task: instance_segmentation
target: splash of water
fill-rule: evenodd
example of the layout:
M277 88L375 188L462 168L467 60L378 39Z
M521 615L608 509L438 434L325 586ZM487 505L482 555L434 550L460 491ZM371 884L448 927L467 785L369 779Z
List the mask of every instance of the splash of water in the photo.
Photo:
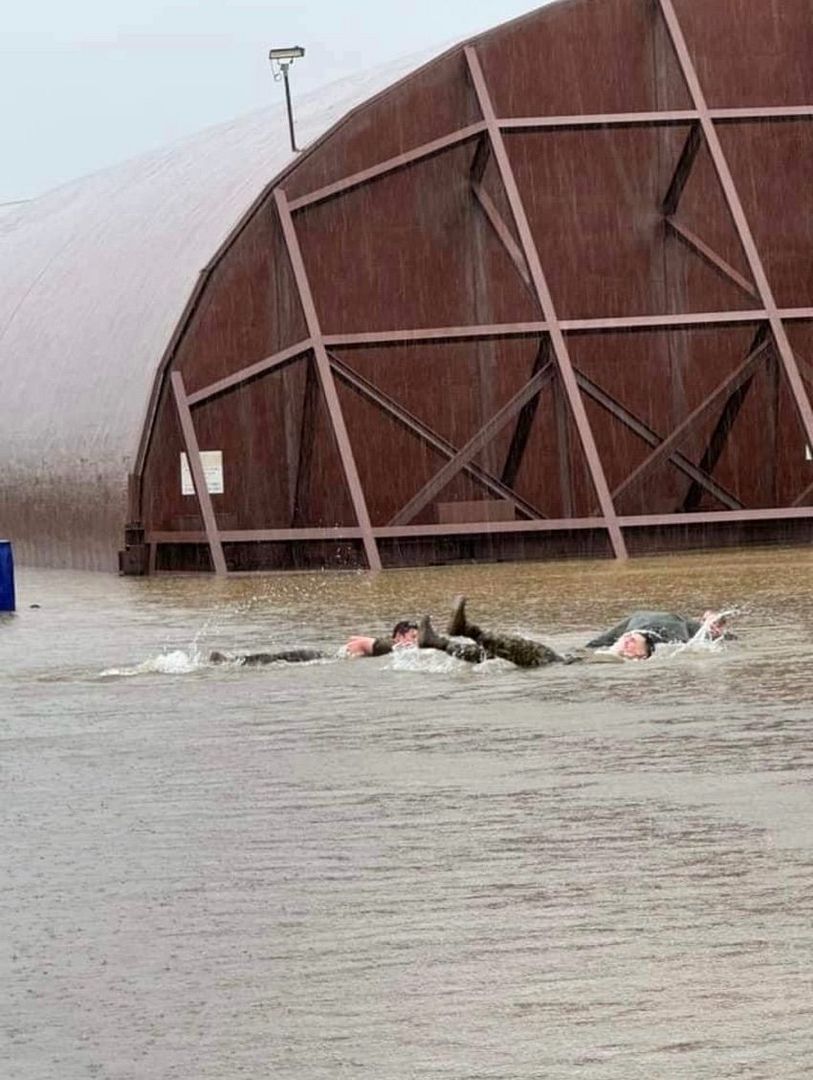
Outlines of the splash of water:
M404 671L445 674L457 671L464 667L473 667L438 649L410 647L395 648L388 656L388 668L397 671Z
M206 660L197 650L186 651L181 649L177 649L159 654L131 667L111 668L104 670L99 674L99 678L124 678L147 674L186 675L200 670L207 665Z

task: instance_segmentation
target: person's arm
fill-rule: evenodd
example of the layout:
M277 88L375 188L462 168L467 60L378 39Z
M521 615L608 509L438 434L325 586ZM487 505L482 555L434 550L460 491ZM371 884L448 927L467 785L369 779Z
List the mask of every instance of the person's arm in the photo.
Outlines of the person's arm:
M382 656L392 652L392 641L388 638L376 638L369 636L353 636L346 642L345 649L348 655L352 657Z
M611 629L596 637L589 641L585 647L589 649L608 648L617 641L627 629L629 621L628 617Z

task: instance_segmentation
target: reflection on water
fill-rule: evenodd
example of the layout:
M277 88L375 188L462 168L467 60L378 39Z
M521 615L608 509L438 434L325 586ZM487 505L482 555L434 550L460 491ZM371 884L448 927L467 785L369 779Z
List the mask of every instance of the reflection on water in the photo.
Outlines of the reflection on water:
M813 655L812 555L799 550L734 552L614 564L506 565L355 575L140 580L20 570L18 616L0 625L0 763L2 778L3 1075L20 1079L288 1077L710 1078L808 1076L811 1057L813 853L810 663ZM398 618L427 611L442 626L452 594L463 590L480 623L537 636L563 650L579 644L635 607L673 608L695 616L710 607L738 608L736 643L662 648L646 663L577 665L522 672L499 660L471 666L434 651L253 669L207 663L208 652L309 646L334 654L351 631L385 632Z

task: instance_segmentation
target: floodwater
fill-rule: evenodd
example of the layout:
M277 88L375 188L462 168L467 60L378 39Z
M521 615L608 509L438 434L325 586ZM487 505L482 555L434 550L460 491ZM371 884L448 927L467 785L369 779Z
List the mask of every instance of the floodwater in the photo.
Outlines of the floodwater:
M501 565L355 575L126 579L76 572L18 571L18 615L0 622L0 1075L6 1080L232 1080L236 1078L562 1078L632 1080L809 1077L813 1066L813 766L810 668L813 660L813 552L753 550L629 562ZM381 633L399 617L428 610L442 627L452 594L462 590L481 623L533 633L561 648L579 644L635 607L738 608L736 643L663 651L645 663L574 665L523 673L497 660L472 667L433 651L250 670L204 663L209 650L306 645L333 649L354 629Z

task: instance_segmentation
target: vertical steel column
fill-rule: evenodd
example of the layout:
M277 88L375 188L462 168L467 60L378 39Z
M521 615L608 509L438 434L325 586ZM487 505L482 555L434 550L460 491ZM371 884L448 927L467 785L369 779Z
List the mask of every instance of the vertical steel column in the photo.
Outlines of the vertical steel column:
M171 371L171 382L189 466L210 550L210 554L215 574L226 575L227 569L217 524L210 495L203 471L198 442L188 402L182 375L179 371Z
M574 419L576 423L603 517L616 557L622 559L627 557L626 547L591 428L586 413L568 351L519 192L502 135L476 51L472 46L465 46L465 53L470 73L506 194L509 202L538 301L548 326L555 359Z
M295 278L315 357L318 375L332 424L344 471L363 541L370 569L376 571L382 568L376 541L374 537L365 498L347 431L323 338L319 320L287 199L285 192L280 188L276 188L274 195L287 250Z
M689 92L700 120L701 127L754 280L764 307L808 443L813 446L813 412L767 277L721 144L671 0L658 0L674 48Z

